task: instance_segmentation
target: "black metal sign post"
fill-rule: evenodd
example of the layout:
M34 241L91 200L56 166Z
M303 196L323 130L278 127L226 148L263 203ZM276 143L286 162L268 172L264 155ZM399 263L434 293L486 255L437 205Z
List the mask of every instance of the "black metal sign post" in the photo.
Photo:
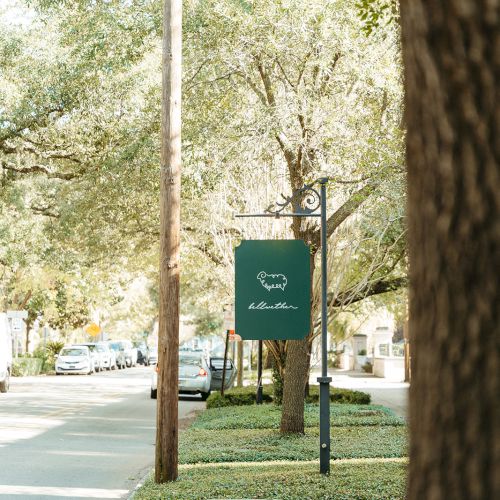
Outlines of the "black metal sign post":
M257 385L256 404L262 404L263 400L263 396L262 373L262 355L263 341L258 339L258 349L257 372L257 378L258 380Z
M321 333L322 365L321 376L317 379L320 385L320 473L327 475L330 471L330 383L332 379L328 376L327 355L327 239L326 206L326 186L329 177L323 177L297 190L289 197L283 197L284 201L276 204L281 208L274 211L268 209L265 213L251 214L237 214L236 217L320 217L321 221L321 281L322 285L321 296ZM282 213L288 205L292 205L292 213ZM320 183L320 194L314 187L316 183ZM315 213L320 207L320 213Z

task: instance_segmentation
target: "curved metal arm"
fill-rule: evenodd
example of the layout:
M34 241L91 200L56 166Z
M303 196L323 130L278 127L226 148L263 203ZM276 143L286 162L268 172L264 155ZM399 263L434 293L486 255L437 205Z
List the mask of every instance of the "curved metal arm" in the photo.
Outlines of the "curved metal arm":
M275 206L279 207L272 211L273 205L271 205L264 211L267 213L278 216L289 206L291 205L294 214L302 215L306 215L314 213L320 207L321 199L319 192L313 187L317 181L313 182L314 183L304 185L302 188L294 191L292 195L287 197L282 194L283 202L276 202Z

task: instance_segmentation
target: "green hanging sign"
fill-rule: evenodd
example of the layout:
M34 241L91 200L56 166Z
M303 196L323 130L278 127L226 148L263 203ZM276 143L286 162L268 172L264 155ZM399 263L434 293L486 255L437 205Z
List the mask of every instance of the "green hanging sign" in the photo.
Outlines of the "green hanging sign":
M245 340L271 340L304 339L310 330L311 288L310 269L310 250L303 240L245 240L235 249L235 332Z

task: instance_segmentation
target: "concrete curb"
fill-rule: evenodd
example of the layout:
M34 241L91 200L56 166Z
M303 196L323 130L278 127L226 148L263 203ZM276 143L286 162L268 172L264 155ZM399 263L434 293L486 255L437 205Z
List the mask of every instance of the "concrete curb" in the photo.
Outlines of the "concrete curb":
M139 481L134 488L131 493L127 496L127 500L132 500L135 496L139 488L141 488L149 477L154 469L152 468L147 471L147 472Z

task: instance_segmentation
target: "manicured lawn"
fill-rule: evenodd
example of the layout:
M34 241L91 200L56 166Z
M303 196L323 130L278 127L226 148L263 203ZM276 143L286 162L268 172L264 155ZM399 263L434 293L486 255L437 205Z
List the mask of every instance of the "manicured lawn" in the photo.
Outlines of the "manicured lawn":
M232 429L279 429L281 411L280 407L270 404L260 406L255 405L249 406L236 406L210 409L200 414L194 424L192 428L217 430ZM355 426L401 426L405 425L404 419L395 415L388 409L382 406L372 405L332 404L330 408L332 426L338 427ZM317 427L319 423L319 405L305 405L305 427Z
M247 499L252 498L290 500L364 500L403 499L405 495L406 463L378 462L369 463L332 463L330 476L320 476L318 464L268 464L239 467L229 466L180 468L179 479L175 482L158 486L151 479L138 491L134 500L170 499L174 500L229 499Z
M252 429L208 430L191 428L180 435L180 463L232 462L234 461L245 462L277 460L316 460L319 452L319 430L315 428L308 428L303 436L282 436L277 429ZM357 426L355 427L333 427L331 435L331 459L348 458L397 457L406 456L406 428L401 426Z
M332 404L331 451L331 475L325 476L319 475L319 410L318 405L305 405L306 435L279 435L280 409L272 405L214 408L199 414L192 426L179 435L179 478L176 482L157 485L150 478L136 493L135 500L158 499L262 499L307 500L350 499L354 500L403 499L405 495L407 445L407 432L405 422L386 408L374 405Z

